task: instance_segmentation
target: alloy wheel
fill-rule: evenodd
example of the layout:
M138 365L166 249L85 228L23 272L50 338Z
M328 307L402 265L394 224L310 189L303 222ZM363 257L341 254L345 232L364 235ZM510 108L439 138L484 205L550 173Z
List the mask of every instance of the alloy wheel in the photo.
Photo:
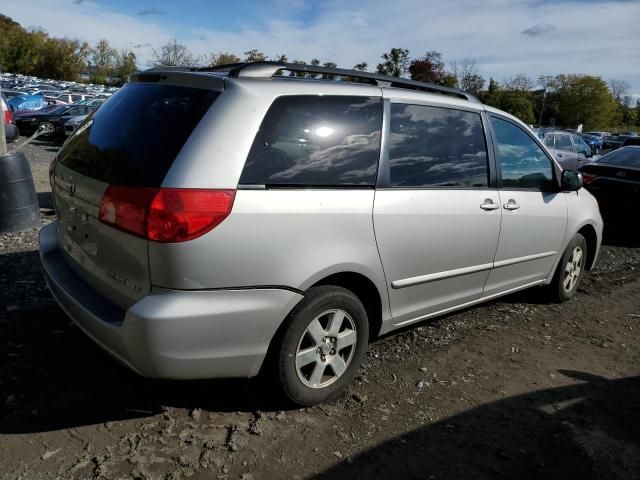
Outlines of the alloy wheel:
M351 363L356 349L357 337L355 323L349 314L341 309L331 309L320 314L311 321L303 333L297 345L295 360L296 371L299 379L306 386L312 388L324 388L338 380L345 372Z

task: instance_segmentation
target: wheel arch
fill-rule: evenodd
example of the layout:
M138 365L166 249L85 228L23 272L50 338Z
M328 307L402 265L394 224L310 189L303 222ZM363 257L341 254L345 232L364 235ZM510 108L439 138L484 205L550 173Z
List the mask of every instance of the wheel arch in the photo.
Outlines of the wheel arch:
M598 247L598 239L596 231L593 225L589 224L585 224L576 232L581 235L585 238L587 245L587 257L586 268L589 272L595 266L596 256L597 251Z

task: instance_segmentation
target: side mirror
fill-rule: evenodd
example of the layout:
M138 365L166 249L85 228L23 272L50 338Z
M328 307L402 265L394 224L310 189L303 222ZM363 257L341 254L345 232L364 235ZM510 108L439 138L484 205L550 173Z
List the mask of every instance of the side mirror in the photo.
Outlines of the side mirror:
M583 187L583 178L581 173L577 171L573 170L563 170L561 177L561 189L564 191L576 191Z

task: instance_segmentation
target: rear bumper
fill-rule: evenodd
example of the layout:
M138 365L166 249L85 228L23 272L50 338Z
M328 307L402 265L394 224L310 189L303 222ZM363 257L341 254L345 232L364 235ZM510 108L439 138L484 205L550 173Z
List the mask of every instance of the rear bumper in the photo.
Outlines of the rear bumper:
M59 252L56 237L57 221L40 230L40 253L47 283L55 299L76 324L101 347L122 363L143 376L158 378L183 379L231 377L251 377L258 373L266 355L269 344L281 322L303 296L285 289L234 289L199 291L182 291L154 288L148 295L125 311L120 310L93 290L67 266Z

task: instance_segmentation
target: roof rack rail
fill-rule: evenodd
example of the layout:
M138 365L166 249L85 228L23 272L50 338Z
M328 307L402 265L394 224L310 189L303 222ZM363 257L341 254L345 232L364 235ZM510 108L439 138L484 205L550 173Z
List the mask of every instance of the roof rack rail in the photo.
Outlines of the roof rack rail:
M476 103L481 103L476 97L462 90L409 79L353 70L280 62L268 61L261 62L239 63L228 64L210 67L202 67L195 69L196 71L226 73L228 77L239 78L272 78L280 71L299 72L345 77L360 80L373 85L419 90L455 96Z

